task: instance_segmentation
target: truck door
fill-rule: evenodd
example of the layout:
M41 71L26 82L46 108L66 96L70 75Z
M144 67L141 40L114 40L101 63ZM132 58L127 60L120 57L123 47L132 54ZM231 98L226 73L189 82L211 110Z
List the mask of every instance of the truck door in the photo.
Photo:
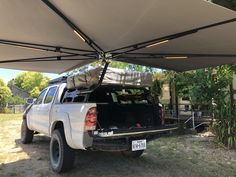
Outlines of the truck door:
M40 127L40 122L38 121L39 117L38 115L39 113L40 106L43 102L43 100L46 94L47 90L48 89L44 89L40 94L39 96L33 105L30 111L29 117L30 116L28 120L30 122L28 122L30 127L35 130L38 131L39 131Z
M38 121L40 125L39 126L40 130L38 131L47 135L49 134L49 130L50 118L51 108L53 103L54 97L56 93L57 89L57 86L54 86L49 88L43 101L42 104L39 105L38 110Z

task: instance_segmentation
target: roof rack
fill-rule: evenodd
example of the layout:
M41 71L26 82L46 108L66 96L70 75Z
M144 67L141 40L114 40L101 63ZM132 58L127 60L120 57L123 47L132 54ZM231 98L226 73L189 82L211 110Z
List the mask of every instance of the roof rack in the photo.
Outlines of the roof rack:
M53 80L48 81L48 85L52 85L56 84L65 83L67 82L67 76L63 76L55 79L51 79Z

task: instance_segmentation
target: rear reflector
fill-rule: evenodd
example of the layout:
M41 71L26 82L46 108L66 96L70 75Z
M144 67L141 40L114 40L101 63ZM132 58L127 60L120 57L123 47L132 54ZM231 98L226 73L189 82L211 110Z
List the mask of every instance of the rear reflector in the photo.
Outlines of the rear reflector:
M86 115L85 120L85 124L84 129L87 131L91 130L95 130L96 129L97 117L97 112L96 107L93 107L89 109Z

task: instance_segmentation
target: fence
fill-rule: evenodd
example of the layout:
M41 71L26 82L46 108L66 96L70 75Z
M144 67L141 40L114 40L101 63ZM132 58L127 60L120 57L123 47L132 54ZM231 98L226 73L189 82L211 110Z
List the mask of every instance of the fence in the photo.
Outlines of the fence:
M196 105L194 106L190 104L178 104L177 107L174 103L173 105L163 105L164 107L165 115L168 117L177 117L175 118L182 117L187 117L191 116L194 111L195 117L212 117L212 114L209 108L209 105L201 105L201 109L200 106ZM176 110L177 108L177 112Z
M200 105L202 106L187 104L179 104L177 105L164 105L164 109L165 113L164 113L166 121L166 122L171 123L177 123L181 124L186 125L186 128L196 129L202 125L208 125L215 121L212 113L209 108L209 105Z
M1 106L0 107L0 112L5 113L15 113L13 114L19 113L23 113L25 109L25 105L9 105L5 107Z

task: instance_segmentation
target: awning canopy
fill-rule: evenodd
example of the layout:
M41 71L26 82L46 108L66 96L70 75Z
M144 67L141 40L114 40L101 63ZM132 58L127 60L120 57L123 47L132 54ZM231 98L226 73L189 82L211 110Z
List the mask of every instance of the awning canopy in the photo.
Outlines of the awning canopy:
M117 1L99 0L72 0L68 1L60 0L41 0L37 1L27 0L1 0L0 5L0 68L5 68L57 73L61 73L100 59L109 59L154 67L179 71L183 71L225 64L231 64L236 63L236 12L224 8L202 0L121 0Z

